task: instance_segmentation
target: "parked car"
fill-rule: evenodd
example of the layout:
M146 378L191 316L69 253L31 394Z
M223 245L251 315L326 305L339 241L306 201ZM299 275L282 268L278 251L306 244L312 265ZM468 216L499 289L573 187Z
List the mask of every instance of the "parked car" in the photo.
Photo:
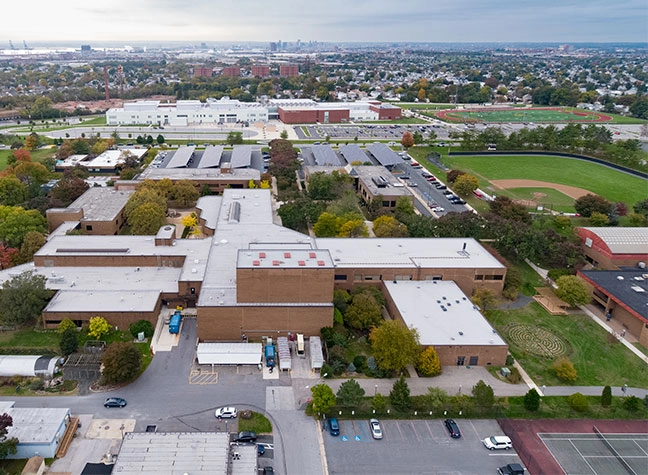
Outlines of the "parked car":
M369 422L370 427L372 436L375 439L382 439L383 437L383 433L381 427L381 426L378 420L374 418L372 418Z
M441 213L445 211L446 210L442 207L437 206L437 207L432 208L432 211L437 213Z
M526 472L523 466L517 463L511 463L504 466L498 468L498 473L501 475L522 475Z
M247 431L240 431L236 437L235 436L234 442L248 443L252 443L256 442L257 437L255 432Z
M506 436L492 436L484 439L483 443L488 450L505 449L507 450L512 448L512 443L510 438Z
M328 427L330 435L335 436L339 436L340 431L339 430L339 424L337 418L332 418L328 419Z
M104 403L104 407L108 408L111 407L117 407L122 408L126 406L127 405L127 401L125 399L117 397L111 397L106 399Z
M409 184L410 187L418 187L418 184L415 182L410 181Z
M447 186L442 184L438 182L435 185L436 189L441 190L447 190Z
M234 407L222 407L215 410L215 417L220 418L236 418L237 416L237 409Z
M258 456L263 456L265 452L265 447L261 444L257 444L257 452Z
M453 192L447 189L443 191L443 194L447 196L452 195L453 195Z
M402 174L404 175L400 175L399 178L403 180L409 180L410 178L410 176L406 174Z
M274 475L275 471L274 473L273 467L269 466L267 466L263 468L263 475Z
M444 423L449 433L452 438L460 438L461 434L457 424L456 423L453 419L445 419Z

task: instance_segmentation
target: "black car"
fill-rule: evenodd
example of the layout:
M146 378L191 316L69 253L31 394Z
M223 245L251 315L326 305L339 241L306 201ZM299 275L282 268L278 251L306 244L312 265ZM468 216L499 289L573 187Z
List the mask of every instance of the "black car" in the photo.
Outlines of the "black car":
M127 401L125 399L116 397L111 397L106 399L104 403L104 407L108 408L111 407L117 407L122 408L126 406L127 405Z
M267 466L263 468L263 475L272 475L275 473L273 469L273 467Z
M439 190L447 190L447 186L440 183L438 183L434 186Z
M449 190L445 189L443 192L444 195L448 196L453 194L453 192Z
M258 456L263 456L265 453L265 449L264 445L260 444L257 444L257 452Z
M452 438L460 438L461 434L459 429L455 421L451 419L445 419L444 423L449 433Z
M243 443L256 442L257 437L255 432L247 431L243 431L238 433L238 434L234 440L234 442L239 442Z
M453 200L454 205L455 204L463 205L466 204L466 201L460 198L459 198L455 200Z

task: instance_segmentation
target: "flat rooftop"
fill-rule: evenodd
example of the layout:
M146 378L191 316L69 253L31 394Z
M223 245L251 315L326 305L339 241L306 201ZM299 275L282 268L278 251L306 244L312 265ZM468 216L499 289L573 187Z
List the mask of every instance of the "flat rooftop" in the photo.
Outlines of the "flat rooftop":
M7 438L16 437L21 444L49 444L55 440L57 432L70 410L66 408L20 408L10 407L4 411L13 418L13 426L8 428Z
M239 250L238 254L237 263L237 268L333 268L333 263L330 254L327 250L284 249L252 250Z
M140 290L136 291L126 290L113 291L109 290L74 290L64 289L56 293L45 308L44 312L97 312L99 307L104 312L149 312L155 310L160 294L160 290Z
M364 239L342 238L314 238L316 249L329 249L336 268L353 267L399 267L424 268L451 268L500 269L504 270L505 266L489 253L475 240L471 238L437 238L433 239L421 238L380 238Z
M633 270L584 270L579 272L589 281L602 289L616 301L621 303L635 312L648 324L648 269L635 269Z
M229 434L221 432L148 433L127 433L124 438L113 469L113 473L123 475L140 475L144 474L167 475L199 474L224 475L228 474L229 446ZM247 473L256 474L256 446L251 446L254 450L254 467Z
M362 181L365 187L371 192L373 196L381 195L386 196L411 196L412 194L400 181L393 176L389 170L382 166L364 166L354 166L353 170L358 178Z
M136 191L132 191L116 190L112 187L91 187L71 204L68 208L79 208L83 209L84 215L81 221L113 221L123 209L129 199Z
M397 281L397 283L385 280L385 286L407 326L418 330L421 344L427 346L455 346L482 345L505 346L505 342L487 321L481 313L453 281Z
M222 173L220 168L157 168L147 167L140 175L140 179L145 179L160 180L166 178L173 180L212 181L256 180L260 180L261 173L258 169L250 168L233 168L229 173Z
M149 151L145 148L127 148L129 149L111 150L107 150L98 156L90 160L81 163L84 167L92 168L96 167L101 168L112 168L125 161L126 157L129 155L133 155L139 159Z

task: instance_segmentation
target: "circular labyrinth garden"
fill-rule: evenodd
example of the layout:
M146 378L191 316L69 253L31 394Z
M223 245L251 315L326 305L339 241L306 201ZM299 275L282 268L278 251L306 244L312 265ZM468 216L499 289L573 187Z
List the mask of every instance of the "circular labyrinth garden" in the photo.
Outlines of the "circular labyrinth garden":
M514 324L507 326L506 331L510 343L511 343L523 350L536 355L548 358L555 358L567 354L569 350L569 343L562 338L558 336L546 329L529 325L521 324Z

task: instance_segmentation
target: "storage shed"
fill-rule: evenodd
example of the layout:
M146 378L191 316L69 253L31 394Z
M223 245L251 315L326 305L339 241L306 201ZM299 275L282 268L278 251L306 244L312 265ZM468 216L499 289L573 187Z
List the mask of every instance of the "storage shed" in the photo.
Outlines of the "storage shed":
M279 361L279 368L283 371L291 371L291 357L289 343L287 337L277 337L277 345Z
M197 350L197 357L199 365L257 365L261 364L262 354L262 347L261 343L199 343Z
M52 378L57 369L59 357L31 355L0 355L0 376L5 377L18 376Z
M317 336L311 336L309 339L311 367L314 370L320 370L324 363L324 359L323 355L321 339Z

